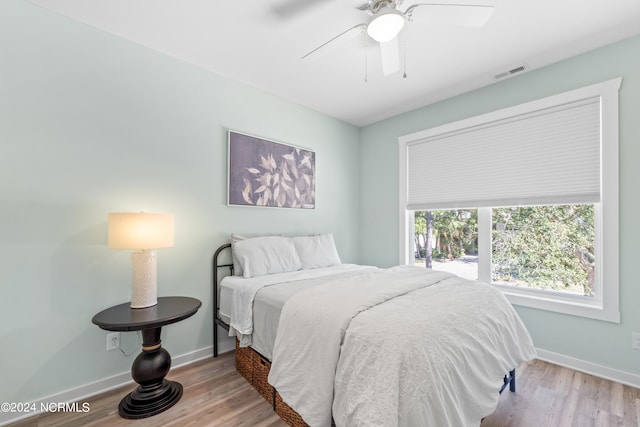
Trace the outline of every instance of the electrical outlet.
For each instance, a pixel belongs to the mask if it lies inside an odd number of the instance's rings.
[[[120,334],[118,333],[109,333],[111,334],[107,334],[107,339],[106,350],[109,351],[117,349],[120,347]]]
[[[632,349],[640,350],[640,333],[632,333],[632,340],[631,345]]]

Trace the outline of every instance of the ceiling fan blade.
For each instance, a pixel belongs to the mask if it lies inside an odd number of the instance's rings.
[[[318,47],[303,56],[301,59],[306,61],[308,60],[312,60],[324,54],[342,44],[360,35],[365,31],[367,24],[359,24],[341,33]]]
[[[285,19],[289,19],[314,7],[325,1],[326,0],[286,0],[271,7],[271,12],[281,18]]]
[[[400,55],[399,48],[398,37],[393,38],[390,42],[380,43],[380,47],[382,62],[382,68],[384,76],[388,76],[397,72],[400,70]]]
[[[405,11],[406,16],[412,21],[422,23],[469,26],[470,27],[481,27],[489,20],[493,13],[494,7],[489,5],[442,4],[414,4]]]

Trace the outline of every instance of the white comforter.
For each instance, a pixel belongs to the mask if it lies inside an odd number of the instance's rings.
[[[482,417],[491,413],[497,404],[500,380],[505,373],[536,354],[528,333],[514,310],[501,293],[489,285],[461,279],[448,273],[404,266],[390,269],[366,272],[359,276],[331,281],[293,296],[282,309],[269,380],[285,401],[312,426],[330,426],[332,415],[337,426],[478,426]]]
[[[223,285],[228,285],[232,289],[231,302],[229,313],[224,313],[230,317],[230,324],[229,335],[245,335],[250,336],[253,331],[253,303],[257,292],[264,287],[278,284],[284,282],[315,279],[332,275],[346,273],[376,269],[375,267],[351,264],[341,264],[335,266],[270,275],[266,275],[248,279],[241,276],[228,276],[223,279]]]

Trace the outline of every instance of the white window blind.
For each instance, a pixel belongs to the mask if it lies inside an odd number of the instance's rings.
[[[600,142],[601,138],[600,121],[601,97],[597,96],[493,121],[434,135],[407,144],[407,210],[424,210],[552,204],[593,203],[600,202]]]

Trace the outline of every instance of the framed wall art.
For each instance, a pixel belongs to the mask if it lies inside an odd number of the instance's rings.
[[[273,207],[311,209],[315,209],[315,152],[308,149],[269,140],[229,130],[228,135],[228,205]]]

